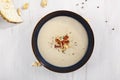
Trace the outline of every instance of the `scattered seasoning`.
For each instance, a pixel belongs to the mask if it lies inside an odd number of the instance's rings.
[[[72,53],[72,55],[75,55],[75,53]]]
[[[84,2],[81,3],[84,4]]]
[[[54,37],[51,38],[54,39]]]
[[[52,45],[53,45],[53,43],[49,43]]]
[[[77,46],[77,42],[74,42],[74,45]]]
[[[51,49],[53,46],[53,42],[48,42],[48,44],[50,44]]]
[[[83,6],[80,8],[83,9],[85,7]]]
[[[58,51],[59,52],[60,52],[59,48]]]
[[[69,32],[70,35],[72,32]]]
[[[53,48],[52,44],[51,43],[50,47]]]
[[[109,21],[106,20],[105,22],[107,23]]]
[[[77,3],[76,6],[79,6],[79,3]]]
[[[115,30],[113,27],[112,30]]]
[[[99,8],[99,6],[96,7]]]
[[[63,54],[65,54],[65,51],[62,51]]]
[[[84,1],[87,2],[87,0]]]

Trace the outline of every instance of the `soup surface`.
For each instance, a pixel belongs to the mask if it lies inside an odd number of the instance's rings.
[[[45,60],[51,64],[55,66],[62,67],[66,67],[71,66],[75,64],[82,59],[82,58],[86,52],[88,44],[88,38],[86,30],[84,28],[81,23],[80,23],[76,20],[70,17],[64,16],[58,16],[60,17],[56,17],[51,19],[44,24],[41,29],[38,35],[37,44],[38,42],[38,48],[40,52],[40,53]]]

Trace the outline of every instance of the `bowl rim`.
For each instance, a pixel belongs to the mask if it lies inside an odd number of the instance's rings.
[[[55,11],[48,14],[41,19],[37,24],[34,29],[32,36],[32,42],[31,40],[32,44],[32,47],[34,54],[38,61],[42,63],[43,66],[52,71],[61,73],[65,73],[74,71],[82,67],[89,59],[93,51],[94,45],[94,37],[93,32],[90,26],[86,20],[78,14],[74,12],[65,10],[58,10],[60,11]],[[38,35],[40,30],[44,24],[45,23],[49,20],[55,17],[59,17],[57,16],[66,16],[71,17],[78,21],[82,24],[86,31],[88,36],[88,47],[85,54],[81,60],[75,64],[71,66],[67,67],[58,67],[53,65],[49,63],[40,55],[40,51],[38,50],[37,41]]]

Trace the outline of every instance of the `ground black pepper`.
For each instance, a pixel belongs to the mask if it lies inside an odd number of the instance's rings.
[[[99,8],[99,6],[96,7]]]
[[[107,23],[109,21],[106,20],[105,22]]]
[[[112,30],[115,30],[113,27]]]
[[[79,3],[77,3],[76,6],[79,6]]]
[[[69,32],[70,35],[72,32]]]
[[[81,3],[84,4],[84,2]]]
[[[83,6],[80,8],[83,9],[85,7]]]

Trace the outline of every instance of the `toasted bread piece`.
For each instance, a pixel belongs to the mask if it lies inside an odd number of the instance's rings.
[[[29,5],[29,3],[24,3],[22,7],[23,11],[24,10],[28,9]]]
[[[46,0],[41,0],[41,6],[43,7],[47,6],[47,2],[49,1]]]
[[[21,23],[23,21],[21,17],[18,15],[17,11],[14,6],[13,2],[10,0],[0,0],[0,13],[3,18],[9,22],[14,23]]]

